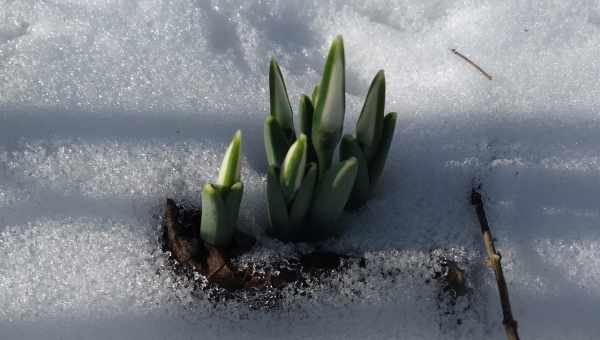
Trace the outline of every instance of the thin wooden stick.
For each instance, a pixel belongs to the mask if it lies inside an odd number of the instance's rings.
[[[487,78],[490,80],[492,80],[492,76],[485,71],[478,65],[472,61],[467,57],[455,49],[451,49],[452,52],[460,57],[466,61],[480,72]]]
[[[489,266],[494,270],[499,293],[503,316],[503,323],[508,340],[520,340],[517,330],[517,323],[512,314],[507,285],[506,284],[501,264],[501,255],[496,251],[491,232],[486,216],[481,195],[481,194],[473,188],[471,196],[471,204],[475,206],[476,211],[481,229],[485,247],[488,255]]]

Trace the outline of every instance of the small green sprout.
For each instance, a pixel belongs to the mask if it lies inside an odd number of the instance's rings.
[[[241,131],[238,130],[235,134],[227,150],[223,160],[221,166],[217,182],[217,185],[224,187],[231,187],[234,183],[240,182],[241,176],[240,158],[241,152]]]
[[[202,213],[200,231],[201,236],[204,241],[212,245],[220,247],[226,247],[231,243],[236,227],[240,205],[243,193],[243,185],[241,181],[241,131],[237,130],[226,152],[222,163],[217,182],[216,184],[209,183],[205,185],[202,191]]]
[[[272,59],[269,72],[270,98],[271,116],[275,118],[282,130],[285,136],[289,141],[295,138],[293,122],[293,114],[287,91],[280,68],[276,61]]]
[[[298,140],[291,146],[286,155],[281,169],[274,165],[269,167],[267,181],[268,211],[272,234],[281,239],[288,241],[298,240],[304,237],[302,227],[307,217],[311,204],[317,178],[317,165],[313,162],[306,164],[307,151],[306,147],[307,141],[306,135],[301,134]]]

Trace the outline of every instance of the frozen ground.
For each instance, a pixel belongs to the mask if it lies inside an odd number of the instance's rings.
[[[249,338],[394,339],[502,339],[501,314],[492,274],[484,266],[479,230],[467,198],[474,177],[483,182],[489,217],[502,254],[513,305],[523,339],[597,339],[600,335],[600,86],[600,7],[596,1],[264,1],[54,0],[0,0],[0,295],[0,339],[136,339]],[[171,275],[156,241],[165,196],[198,201],[201,185],[215,176],[225,144],[237,128],[244,128],[246,193],[241,214],[245,226],[261,237],[265,222],[262,123],[267,111],[267,66],[271,56],[278,57],[294,102],[318,80],[327,46],[336,33],[345,36],[348,92],[347,129],[353,124],[372,76],[383,67],[388,83],[387,109],[399,112],[396,140],[378,194],[363,212],[343,218],[349,232],[324,247],[366,256],[367,268],[357,267],[308,288],[313,298],[287,294],[281,310],[252,313],[242,304],[211,305],[204,296],[193,296],[187,282]],[[438,301],[439,285],[427,283],[435,254],[451,255],[464,266],[473,292],[451,308]],[[469,56],[494,77],[491,82],[450,51],[452,47]],[[283,249],[281,244],[264,238],[256,257]]]

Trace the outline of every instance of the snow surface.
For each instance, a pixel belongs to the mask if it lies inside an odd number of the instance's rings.
[[[523,339],[597,339],[600,335],[600,81],[600,6],[597,1],[432,1],[414,0],[328,1],[54,0],[0,0],[0,297],[0,339],[134,339],[251,338],[390,339],[503,339],[500,308],[493,276],[485,266],[482,242],[468,195],[474,178],[483,184],[489,218],[501,253],[515,314]],[[262,143],[262,124],[267,111],[267,68],[271,56],[278,58],[294,103],[318,81],[328,45],[336,34],[344,35],[347,63],[347,131],[351,130],[370,81],[378,69],[386,69],[388,110],[399,112],[396,138],[377,195],[362,212],[343,216],[349,231],[321,247],[366,257],[366,268],[356,266],[306,287],[308,297],[285,291],[282,306],[274,311],[253,311],[239,301],[215,305],[201,294],[193,293],[189,282],[172,274],[157,243],[165,196],[198,203],[201,184],[215,179],[225,146],[237,128],[244,129],[244,179],[246,187],[241,216],[244,227],[259,236],[261,245],[251,256],[264,260],[290,248],[263,236],[266,219],[264,197],[265,158]],[[452,257],[466,269],[471,293],[450,306],[431,277],[436,256]],[[491,82],[450,51],[453,47],[474,60],[494,78]]]

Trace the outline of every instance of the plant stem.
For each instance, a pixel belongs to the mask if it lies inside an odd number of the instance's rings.
[[[494,271],[499,292],[503,316],[503,323],[508,340],[520,340],[517,330],[517,323],[512,314],[508,291],[501,264],[501,255],[496,251],[491,231],[486,216],[481,195],[477,190],[473,189],[471,196],[471,204],[475,206],[475,207],[488,257],[489,264]]]
[[[485,71],[478,65],[472,61],[467,57],[455,49],[451,49],[452,52],[460,57],[466,61],[474,67],[479,71],[487,78],[490,80],[492,80],[492,76]]]

